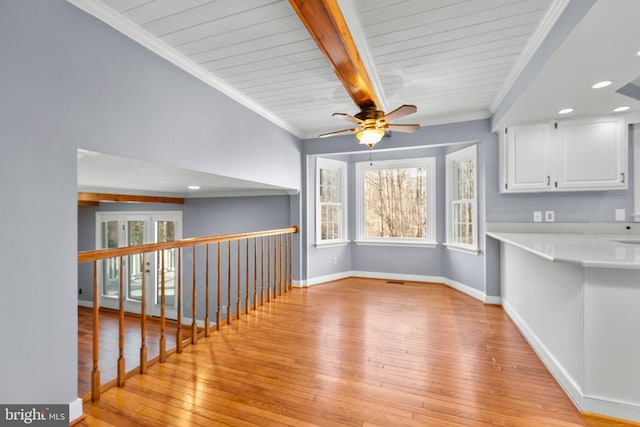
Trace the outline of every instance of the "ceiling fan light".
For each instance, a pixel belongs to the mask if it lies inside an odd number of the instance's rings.
[[[360,143],[368,146],[371,148],[377,143],[381,140],[384,135],[384,130],[380,129],[366,129],[357,133],[356,136]]]

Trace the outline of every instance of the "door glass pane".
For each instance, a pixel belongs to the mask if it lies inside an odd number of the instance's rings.
[[[128,256],[128,271],[129,275],[128,292],[128,299],[138,301],[142,301],[142,277],[143,271],[142,258],[142,254]],[[128,221],[128,246],[136,246],[144,244],[144,221]]]
[[[162,267],[162,257],[164,253],[164,270],[165,292],[165,302],[166,306],[175,306],[176,300],[176,285],[175,281],[176,269],[176,254],[175,249],[167,249],[169,250],[158,251],[156,257],[157,257],[156,264],[158,269],[156,291],[156,304],[161,304],[161,287],[163,274]],[[172,221],[156,221],[156,242],[161,243],[175,240],[175,223]]]
[[[119,294],[119,258],[110,258],[102,261],[102,285],[102,292],[103,296],[117,297]],[[119,245],[119,238],[118,221],[107,221],[102,222],[101,233],[101,242],[102,248],[108,249],[113,248],[117,248]]]

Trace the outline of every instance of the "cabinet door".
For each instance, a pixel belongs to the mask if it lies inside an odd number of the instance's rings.
[[[627,189],[627,134],[625,121],[621,119],[602,119],[595,121],[575,121],[559,122],[557,132],[557,188],[564,190]]]
[[[553,126],[549,123],[532,125],[507,127],[505,135],[505,143],[503,147],[505,151],[506,173],[506,181],[502,190],[507,192],[544,191],[551,188],[551,150],[553,142]]]

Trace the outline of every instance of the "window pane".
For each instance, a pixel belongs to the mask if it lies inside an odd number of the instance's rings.
[[[364,217],[365,223],[364,232],[366,237],[426,238],[427,234],[426,217],[426,206],[427,168],[405,168],[370,170],[364,172]]]
[[[473,202],[469,201],[457,201],[452,203],[453,212],[452,215],[452,243],[456,243],[473,244]]]
[[[474,161],[471,159],[455,163],[456,171],[456,179],[457,185],[456,190],[456,194],[453,195],[454,199],[474,199],[474,178],[475,180]]]
[[[337,202],[340,200],[339,183],[339,170],[320,169],[320,202]]]
[[[110,258],[102,261],[103,288],[101,293],[105,296],[110,296],[117,297],[119,294],[119,283],[120,269],[119,258]],[[119,232],[118,221],[106,221],[102,223],[102,248],[109,249],[119,247]]]
[[[343,184],[344,168],[331,164],[331,167],[319,166],[318,181],[318,192],[317,197],[319,210],[317,213],[318,240],[337,240],[342,238],[342,212],[343,197],[342,192]]]
[[[175,281],[176,269],[176,249],[166,249],[161,251],[156,252],[157,274],[156,299],[156,304],[161,304],[161,292],[162,276],[164,272],[165,287],[165,304],[168,306],[175,306],[175,295],[176,285]],[[156,221],[156,243],[175,241],[175,223],[172,221]],[[162,269],[162,263],[164,257],[164,271]]]
[[[142,275],[143,271],[142,258],[142,254],[137,254],[128,256],[129,279],[128,286],[128,298],[132,300],[141,301],[142,299]],[[128,246],[136,246],[144,244],[144,221],[128,221],[127,225],[128,229]]]
[[[321,239],[324,240],[339,239],[339,225],[340,211],[341,207],[338,205],[321,205]]]

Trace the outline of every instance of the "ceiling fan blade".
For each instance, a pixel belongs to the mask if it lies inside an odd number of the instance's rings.
[[[388,122],[389,122],[414,113],[417,111],[417,107],[414,105],[403,105],[385,115],[386,116],[382,118]]]
[[[419,124],[387,124],[385,127],[386,130],[392,131],[408,133],[413,133],[419,130],[420,126]]]
[[[360,124],[364,123],[363,120],[360,119],[352,115],[351,115],[344,113],[333,113],[333,117],[343,118],[343,119],[355,122],[355,123]]]
[[[360,128],[354,128],[350,129],[346,129],[327,133],[319,135],[318,138],[322,138],[334,136],[344,134],[348,134],[356,132],[360,130]]]

